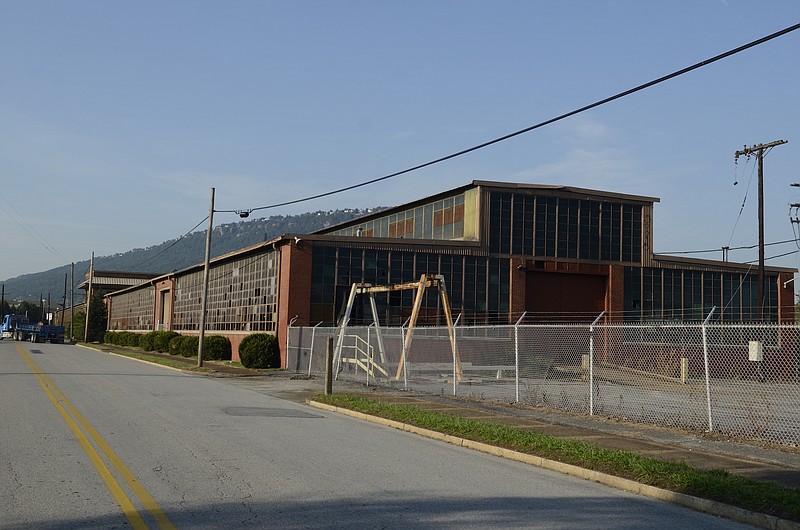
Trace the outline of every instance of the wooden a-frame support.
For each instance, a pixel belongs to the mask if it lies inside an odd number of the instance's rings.
[[[353,283],[347,305],[340,326],[337,341],[335,359],[340,359],[344,338],[344,330],[348,324],[356,296],[360,294],[368,294],[374,322],[376,327],[376,334],[381,362],[385,362],[385,354],[375,300],[374,293],[391,292],[416,289],[416,293],[402,352],[395,377],[398,381],[402,377],[406,361],[406,355],[410,348],[414,330],[422,304],[425,289],[429,287],[437,287],[439,292],[446,319],[451,347],[454,361],[457,381],[461,381],[463,376],[455,338],[455,334],[450,303],[443,275],[423,274],[418,282],[411,282],[380,286],[375,286],[365,283]]]

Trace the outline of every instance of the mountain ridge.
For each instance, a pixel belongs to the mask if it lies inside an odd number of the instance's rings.
[[[211,252],[212,258],[242,249],[287,233],[309,233],[342,223],[382,209],[378,208],[322,210],[293,215],[277,215],[214,226]],[[128,251],[107,256],[94,256],[94,266],[95,270],[108,270],[130,272],[146,272],[158,275],[174,270],[181,270],[203,262],[204,257],[206,229],[144,248],[135,248]],[[65,292],[70,297],[69,288],[71,264],[43,271],[25,274],[2,281],[6,302],[37,301],[50,297],[52,306],[63,302]],[[88,259],[74,263],[75,271],[75,287],[82,282],[89,269],[90,263]],[[75,303],[82,301],[82,292],[75,291]]]

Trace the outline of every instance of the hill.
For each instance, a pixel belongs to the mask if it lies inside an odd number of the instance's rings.
[[[319,211],[287,216],[279,215],[215,226],[212,241],[212,258],[288,233],[308,233],[341,223],[371,212],[376,209],[343,209],[330,211]],[[149,247],[133,249],[129,251],[108,256],[95,257],[94,269],[133,272],[149,272],[157,275],[195,265],[203,261],[205,249],[205,230]],[[46,299],[50,296],[53,306],[62,302],[65,290],[65,278],[68,285],[70,277],[70,264],[50,270],[18,276],[4,281],[6,301],[39,301],[41,295]],[[90,265],[89,259],[75,263],[75,285],[81,283],[88,272]],[[75,292],[75,303],[80,302],[83,292]]]

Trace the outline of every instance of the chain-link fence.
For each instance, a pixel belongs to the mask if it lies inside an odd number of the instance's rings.
[[[473,327],[430,327],[413,329],[391,327],[289,328],[288,369],[298,372],[320,375],[324,373],[327,338],[333,338],[335,378],[434,394],[445,394],[555,408],[580,413],[723,434],[790,445],[800,444],[800,326],[778,325],[688,324],[672,323],[623,324],[546,324]]]

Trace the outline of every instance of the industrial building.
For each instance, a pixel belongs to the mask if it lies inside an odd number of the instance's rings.
[[[205,333],[229,336],[235,356],[240,339],[252,332],[273,332],[285,344],[287,326],[335,325],[354,282],[388,285],[418,280],[424,273],[444,276],[453,314],[459,316],[459,325],[514,322],[524,313],[529,320],[592,320],[604,311],[610,320],[700,321],[716,306],[715,318],[728,322],[752,321],[793,322],[793,268],[765,267],[762,306],[759,302],[758,275],[752,265],[653,254],[653,208],[656,198],[561,186],[475,181],[466,185],[385,210],[311,234],[288,234],[211,260]],[[186,334],[198,334],[203,282],[203,263],[108,294],[109,329],[139,331],[167,329]],[[412,312],[413,291],[382,293],[376,300],[381,325],[401,325]],[[421,321],[441,321],[440,299],[433,293],[422,301]],[[371,319],[371,311],[356,306],[352,317]]]

